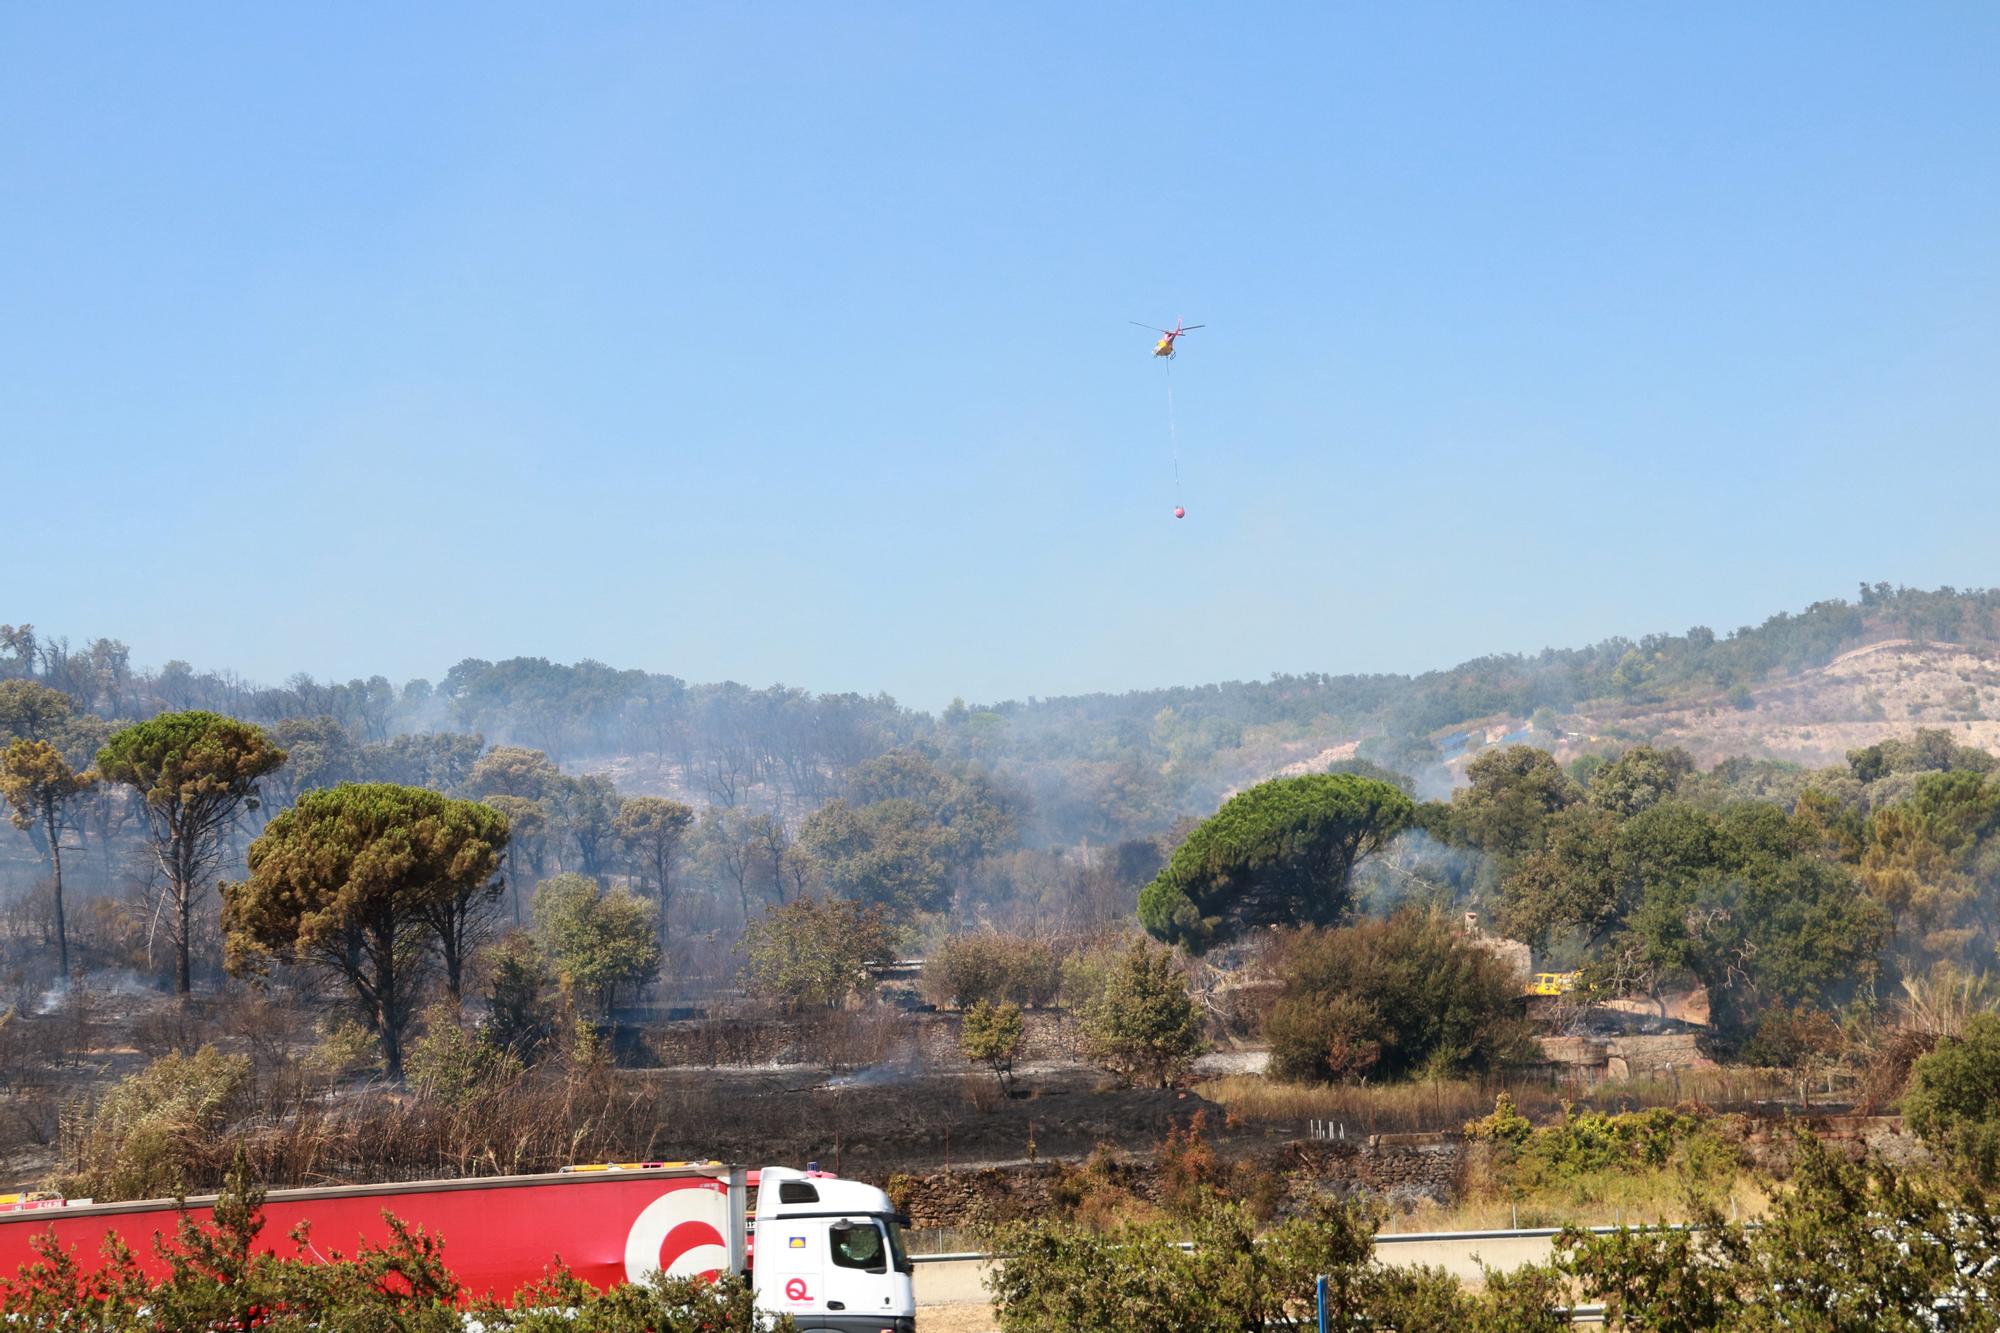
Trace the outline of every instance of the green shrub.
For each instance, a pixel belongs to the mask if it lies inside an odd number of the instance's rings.
[[[63,1126],[61,1190],[70,1195],[112,1199],[167,1197],[188,1188],[191,1166],[205,1154],[209,1144],[245,1106],[251,1088],[252,1064],[250,1057],[225,1055],[206,1045],[191,1055],[176,1052],[160,1057],[114,1086],[94,1108],[73,1107]]]
[[[1829,1333],[1991,1329],[2000,1300],[2000,1231],[1993,1225],[1993,1202],[1970,1180],[1901,1175],[1879,1158],[1854,1165],[1807,1135],[1795,1143],[1790,1179],[1756,1227],[1732,1223],[1711,1203],[1697,1207],[1692,1228],[1598,1235],[1569,1230],[1556,1239],[1556,1267],[1576,1282],[1582,1299],[1605,1302],[1613,1328],[1657,1330],[1729,1329],[1734,1333],[1766,1333],[1810,1329]]]
[[[1953,1156],[1989,1184],[2000,1178],[2000,1014],[1982,1013],[1968,1019],[1960,1037],[1943,1041],[1913,1063],[1909,1089],[1902,1102],[1910,1128],[1923,1140]]]
[[[1003,1090],[1010,1085],[1013,1066],[1023,1045],[1023,1020],[1019,1007],[1011,1003],[993,1004],[982,999],[965,1014],[960,1033],[960,1047],[967,1059],[986,1064],[992,1069]]]
[[[315,1071],[336,1078],[352,1073],[379,1068],[380,1056],[378,1040],[365,1025],[350,1018],[325,1018],[314,1026],[319,1039],[304,1057],[304,1062]]]
[[[1316,1279],[1328,1278],[1330,1317],[1335,1328],[1419,1330],[1476,1329],[1499,1333],[1558,1333],[1562,1287],[1550,1270],[1537,1269],[1494,1283],[1487,1293],[1472,1293],[1445,1271],[1384,1266],[1373,1263],[1373,1241],[1380,1215],[1362,1203],[1320,1199],[1304,1213],[1260,1232],[1251,1209],[1204,1193],[1175,1221],[1133,1223],[1102,1232],[1050,1217],[998,1227],[988,1246],[1017,1257],[986,1277],[1002,1333],[1048,1333],[1052,1330],[1089,1330],[1093,1333],[1235,1333],[1315,1326]]]
[[[1083,1032],[1092,1056],[1107,1069],[1132,1082],[1143,1079],[1165,1088],[1187,1075],[1195,1057],[1205,1048],[1202,1020],[1183,980],[1173,967],[1171,952],[1137,940],[1103,977],[1101,988],[1083,1012]]]
[[[487,1017],[482,1031],[488,1043],[509,1052],[526,1065],[533,1065],[551,1046],[558,1026],[556,1007],[548,995],[555,979],[543,961],[530,936],[515,931],[496,943],[488,954]]]
[[[1364,921],[1342,929],[1302,931],[1292,937],[1281,970],[1282,990],[1266,1022],[1273,1077],[1292,1082],[1340,1082],[1363,1076],[1392,1080],[1423,1072],[1441,1077],[1494,1068],[1515,1052],[1526,1037],[1514,977],[1505,965],[1438,917],[1407,910],[1385,920]]]
[[[107,1262],[86,1272],[50,1232],[31,1241],[39,1259],[0,1284],[0,1319],[33,1327],[113,1329],[259,1329],[274,1333],[298,1333],[331,1327],[365,1333],[452,1333],[464,1326],[455,1306],[460,1287],[444,1267],[437,1240],[391,1219],[389,1244],[362,1247],[350,1257],[338,1251],[317,1252],[303,1231],[294,1237],[295,1255],[285,1256],[255,1247],[263,1227],[261,1190],[251,1182],[240,1156],[208,1220],[197,1221],[183,1211],[172,1238],[158,1243],[169,1272],[157,1281],[146,1278],[132,1252],[115,1244],[107,1250]]]
[[[624,1284],[602,1292],[559,1269],[546,1279],[515,1294],[509,1305],[479,1305],[471,1313],[484,1331],[514,1330],[518,1333],[792,1333],[796,1326],[790,1315],[762,1316],[756,1310],[753,1289],[732,1274],[712,1282],[697,1278],[670,1278],[657,1272],[646,1283]]]
[[[1044,1007],[1054,1002],[1062,987],[1062,959],[1049,942],[989,931],[949,936],[927,953],[921,988],[926,999],[942,1007],[966,1009],[979,1002],[1010,1002],[1023,1008]]]
[[[1496,1109],[1493,1128],[1515,1136],[1510,1139],[1495,1135],[1503,1150],[1496,1168],[1505,1193],[1517,1199],[1556,1197],[1574,1202],[1636,1201],[1692,1191],[1703,1197],[1720,1197],[1742,1172],[1742,1151],[1725,1137],[1712,1120],[1664,1107],[1614,1115],[1567,1105],[1562,1121],[1523,1134]]]
[[[1496,1098],[1494,1111],[1486,1117],[1468,1122],[1464,1128],[1465,1136],[1470,1139],[1518,1147],[1530,1137],[1533,1131],[1532,1123],[1518,1111],[1515,1101],[1509,1093],[1502,1091]]]
[[[518,1080],[524,1069],[519,1059],[463,1025],[457,1009],[447,1004],[438,1004],[425,1011],[426,1029],[411,1045],[404,1065],[412,1088],[447,1105],[463,1105],[486,1088]]]

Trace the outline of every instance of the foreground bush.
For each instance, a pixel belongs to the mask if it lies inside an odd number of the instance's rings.
[[[1478,1329],[1496,1333],[1554,1333],[1562,1328],[1553,1276],[1539,1269],[1492,1282],[1484,1294],[1471,1294],[1451,1275],[1428,1269],[1387,1269],[1372,1264],[1376,1215],[1355,1204],[1321,1200],[1312,1212],[1257,1235],[1250,1209],[1209,1196],[1180,1223],[1131,1225],[1101,1234],[1068,1222],[1046,1220],[1011,1224],[997,1230],[991,1247],[1017,1257],[987,1278],[1002,1329],[1009,1333],[1231,1333],[1316,1327],[1316,1278],[1328,1276],[1333,1326],[1387,1329]]]
[[[1490,1192],[1514,1202],[1564,1206],[1603,1204],[1643,1207],[1690,1196],[1715,1203],[1726,1200],[1745,1165],[1742,1150],[1725,1136],[1714,1120],[1679,1109],[1658,1108],[1613,1114],[1566,1105],[1558,1122],[1538,1128],[1518,1112],[1511,1097],[1502,1092],[1491,1115],[1465,1125],[1466,1137],[1492,1144]]]
[[[1595,1235],[1571,1230],[1557,1239],[1558,1267],[1608,1306],[1611,1329],[1664,1331],[1725,1329],[1748,1333],[1891,1333],[1995,1329],[2000,1319],[2000,1225],[1989,1198],[1975,1182],[1902,1174],[1879,1160],[1853,1165],[1808,1135],[1795,1142],[1791,1181],[1758,1227],[1733,1224],[1712,1205],[1698,1207],[1692,1229]]]
[[[1574,1303],[1603,1303],[1609,1328],[1634,1333],[1988,1333],[2000,1326],[2000,1224],[1992,1197],[1968,1179],[1901,1173],[1877,1159],[1856,1165],[1805,1134],[1794,1143],[1789,1179],[1757,1225],[1733,1224],[1714,1204],[1695,1201],[1693,1227],[1595,1234],[1571,1228],[1557,1237],[1551,1264],[1485,1274],[1478,1292],[1439,1270],[1379,1267],[1371,1260],[1376,1217],[1356,1204],[1320,1201],[1312,1212],[1255,1235],[1249,1209],[1208,1195],[1181,1220],[1098,1231],[1055,1219],[1017,1223],[997,1229],[992,1246],[1021,1257],[987,1278],[1005,1333],[1226,1333],[1314,1327],[1313,1280],[1328,1275],[1334,1327],[1382,1330],[1478,1330],[1482,1333],[1552,1333],[1569,1325],[1557,1311]],[[1630,1127],[1624,1143],[1643,1155],[1677,1135],[1660,1123]],[[1525,1142],[1511,1116],[1495,1116],[1496,1141]]]
[[[513,1330],[523,1333],[788,1333],[796,1327],[790,1316],[759,1316],[751,1288],[734,1277],[711,1283],[696,1279],[673,1279],[657,1274],[645,1284],[626,1284],[604,1292],[561,1271],[516,1294],[508,1306],[477,1306],[463,1327],[490,1331]]]
[[[106,1249],[107,1265],[89,1274],[47,1235],[35,1243],[40,1260],[0,1283],[0,1321],[58,1330],[257,1330],[285,1333],[338,1329],[345,1333],[458,1333],[472,1329],[554,1333],[776,1333],[793,1328],[790,1320],[757,1317],[749,1288],[735,1279],[714,1283],[657,1277],[649,1283],[599,1291],[559,1268],[503,1305],[485,1302],[461,1311],[462,1290],[446,1264],[441,1241],[388,1219],[393,1239],[381,1248],[363,1246],[354,1256],[314,1251],[305,1228],[293,1232],[291,1255],[259,1250],[262,1193],[239,1167],[207,1222],[182,1214],[174,1238],[158,1242],[158,1256],[171,1270],[161,1281],[147,1278],[133,1253],[112,1241]]]

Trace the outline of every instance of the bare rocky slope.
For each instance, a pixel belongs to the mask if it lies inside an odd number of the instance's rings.
[[[1887,640],[1848,651],[1824,666],[1766,683],[1751,692],[1748,707],[1737,706],[1721,695],[1695,704],[1649,708],[1643,705],[1581,711],[1570,720],[1558,752],[1598,749],[1615,736],[1640,736],[1686,749],[1705,765],[1733,756],[1782,760],[1815,767],[1843,762],[1848,751],[1923,727],[1945,729],[1961,744],[2000,750],[2000,655],[1989,649],[1950,644]]]
[[[1552,719],[1496,714],[1469,720],[1437,734],[1450,786],[1462,782],[1465,767],[1480,750],[1497,744],[1526,743],[1546,746],[1564,763],[1587,753],[1610,753],[1640,742],[1686,749],[1704,769],[1729,758],[1776,761],[1811,768],[1842,765],[1851,751],[1922,729],[1944,730],[1958,743],[2000,753],[2000,650],[1967,645],[1889,639],[1851,649],[1823,666],[1767,679],[1745,697],[1718,692],[1698,699],[1649,704],[1597,699]],[[1323,764],[1292,762],[1279,773],[1314,771]]]

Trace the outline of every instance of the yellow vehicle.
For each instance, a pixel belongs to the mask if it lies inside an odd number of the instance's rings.
[[[1580,972],[1573,971],[1562,973],[1541,972],[1536,974],[1528,992],[1538,996],[1557,996],[1567,993],[1575,988],[1580,978]]]

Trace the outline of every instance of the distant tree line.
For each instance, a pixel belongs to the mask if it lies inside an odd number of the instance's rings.
[[[1906,589],[1872,583],[1853,601],[1832,599],[1722,634],[1705,627],[1525,655],[1492,655],[1421,675],[1275,675],[1267,680],[972,705],[957,701],[936,715],[910,710],[885,695],[819,694],[784,685],[691,684],[671,675],[533,658],[463,660],[438,680],[321,682],[300,674],[273,688],[176,660],[153,672],[134,669],[125,644],[101,637],[80,648],[28,626],[0,625],[0,680],[31,680],[65,694],[78,714],[137,721],[162,711],[209,710],[261,725],[318,728],[331,742],[327,763],[361,762],[365,777],[392,780],[379,747],[406,733],[454,733],[542,752],[561,766],[618,755],[638,762],[637,786],[696,804],[787,814],[814,809],[837,796],[850,770],[878,754],[915,745],[955,763],[973,762],[1005,775],[1030,798],[1032,842],[1050,845],[1154,836],[1181,814],[1211,809],[1229,792],[1271,772],[1281,743],[1316,737],[1362,737],[1364,754],[1403,772],[1427,769],[1443,757],[1437,734],[1468,719],[1562,712],[1592,701],[1748,700],[1769,675],[1821,666],[1848,648],[1886,637],[1989,645],[2000,642],[2000,590]]]

